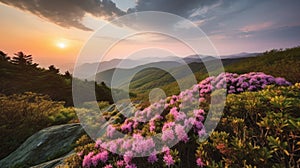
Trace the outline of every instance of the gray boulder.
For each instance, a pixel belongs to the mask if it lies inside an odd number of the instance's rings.
[[[80,124],[67,124],[65,125],[53,126],[42,130],[33,135],[26,140],[17,150],[13,152],[8,156],[0,161],[0,168],[17,167],[28,167],[37,165],[51,161],[58,160],[63,157],[71,153],[73,149],[73,145],[75,141],[81,137],[85,132],[83,128],[82,128]]]

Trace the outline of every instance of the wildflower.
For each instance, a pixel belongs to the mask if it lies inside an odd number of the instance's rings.
[[[102,143],[103,142],[99,139],[98,139],[95,144],[95,148],[100,148]]]
[[[205,166],[205,165],[202,160],[203,159],[199,158],[196,160],[197,166],[201,167]]]
[[[250,91],[255,91],[257,88],[255,86],[251,85],[248,89]]]
[[[196,118],[187,118],[189,119],[185,119],[184,122],[184,126],[185,128],[189,128],[193,126],[196,120],[194,119]]]
[[[94,154],[94,152],[90,152],[88,155],[84,156],[83,163],[82,161],[82,166],[86,168],[90,168],[92,164],[92,157]]]
[[[163,160],[167,166],[169,166],[174,165],[174,161],[171,155],[169,154],[165,154],[163,158]]]
[[[288,83],[284,78],[277,77],[279,78],[275,78],[275,81],[277,85],[290,85],[289,81]]]
[[[164,152],[168,154],[170,154],[170,148],[166,146],[165,145],[162,149],[162,152]]]
[[[103,162],[104,164],[108,159],[109,155],[108,150],[107,152],[106,150],[96,155],[98,157],[99,161]]]
[[[176,125],[175,128],[175,132],[179,140],[181,140],[185,142],[185,144],[188,140],[188,136],[184,129],[185,128],[181,125]]]
[[[114,129],[116,128],[111,125],[110,124],[107,128],[107,136],[110,138],[112,138],[116,129]]]
[[[127,151],[127,153],[126,151],[123,157],[124,160],[126,164],[129,164],[131,161],[133,157],[133,153],[131,151]]]
[[[196,118],[201,120],[202,118],[205,119],[203,117],[204,113],[205,113],[203,109],[196,109],[198,110],[194,110],[193,113],[194,113],[194,117],[196,117]]]
[[[124,140],[123,144],[122,145],[122,149],[127,150],[131,148],[132,147],[132,143],[128,140]]]
[[[170,114],[172,114],[175,120],[176,120],[179,114],[179,112],[178,112],[176,107],[172,107],[174,108],[170,109]]]
[[[201,97],[200,99],[199,97],[199,102],[201,103],[206,101],[205,98]]]
[[[174,133],[172,129],[168,129],[162,132],[162,140],[165,142],[169,140],[172,140],[170,141],[174,140],[175,136],[174,138]]]
[[[179,112],[177,117],[176,120],[177,121],[181,121],[185,119],[186,118],[186,114],[183,112]]]
[[[132,128],[133,124],[130,120],[129,123],[127,119],[121,126],[121,130],[124,131],[126,131],[131,132],[132,130]]]
[[[237,88],[238,93],[239,92],[243,92],[244,91],[243,88]]]
[[[125,164],[126,163],[122,160],[120,160],[116,162],[117,167],[123,167]]]
[[[203,123],[200,121],[195,120],[194,123],[195,129],[198,130],[202,129],[203,127]]]
[[[198,131],[198,135],[200,138],[204,136],[206,134],[206,130],[204,128]]]
[[[162,131],[163,131],[169,128],[171,128],[176,124],[173,122],[168,122],[166,123],[165,123],[162,129]]]
[[[81,151],[77,153],[77,156],[81,157],[83,155],[83,151]]]
[[[133,128],[137,128],[137,127],[139,124],[140,123],[136,120],[134,120],[133,127]]]
[[[168,108],[170,104],[165,103],[167,104],[164,105],[164,109]]]
[[[112,153],[116,153],[117,149],[117,144],[115,142],[111,141],[109,144],[109,151],[114,152]]]
[[[155,121],[151,120],[150,122],[149,120],[149,130],[150,132],[154,132],[156,127],[155,125]]]
[[[154,152],[152,153],[151,153],[147,160],[148,160],[148,162],[152,164],[158,161],[158,159],[155,152]]]
[[[231,94],[235,93],[237,91],[233,90],[229,90],[228,93]]]
[[[171,99],[169,104],[172,105],[175,103],[175,102],[173,98]]]
[[[114,167],[110,164],[109,164],[104,167],[105,168],[112,168]]]

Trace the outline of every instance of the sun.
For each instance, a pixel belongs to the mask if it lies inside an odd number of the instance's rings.
[[[57,47],[61,49],[65,49],[67,47],[66,43],[62,42],[58,42],[57,45]]]

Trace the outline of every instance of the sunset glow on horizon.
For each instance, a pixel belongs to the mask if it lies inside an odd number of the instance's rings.
[[[0,30],[1,32],[0,50],[11,56],[16,52],[23,51],[24,53],[33,55],[33,60],[38,63],[42,67],[47,67],[53,64],[64,70],[70,70],[85,43],[96,30],[106,22],[109,22],[110,17],[116,18],[126,14],[127,8],[136,8],[142,11],[147,9],[142,3],[131,0],[122,1],[118,0],[112,1],[116,4],[116,8],[106,9],[112,11],[113,15],[109,12],[95,13],[96,11],[86,9],[86,11],[68,1],[54,2],[51,4],[57,8],[39,5],[29,2],[10,1],[0,0],[1,22]],[[250,4],[245,1],[237,1],[232,4],[231,9],[227,6],[226,2],[203,6],[199,5],[199,8],[185,8],[180,11],[173,13],[191,20],[201,29],[206,33],[221,55],[234,54],[244,52],[263,52],[275,48],[284,48],[293,47],[299,45],[300,22],[298,18],[300,13],[297,8],[299,1],[287,1],[286,3],[276,0],[271,2],[264,2],[256,1]],[[152,37],[143,37],[143,39],[137,40],[129,40],[112,53],[107,60],[118,58],[122,58],[124,53],[137,45],[143,45],[142,41],[152,40]],[[178,45],[167,40],[163,40],[156,44],[173,46],[174,50],[179,51],[182,56],[187,56],[192,53],[179,48]],[[156,3],[151,1],[151,10],[159,9],[159,11],[172,12],[172,4],[158,8]],[[112,32],[102,39],[103,43],[110,41],[117,32]],[[61,7],[65,5],[71,5],[68,10]],[[48,10],[54,10],[52,15],[48,15]],[[119,31],[128,31],[125,26]],[[57,16],[53,13],[61,14],[63,17]],[[243,12],[235,13],[242,9]],[[97,48],[102,49],[100,44]],[[195,11],[191,15],[190,11]]]

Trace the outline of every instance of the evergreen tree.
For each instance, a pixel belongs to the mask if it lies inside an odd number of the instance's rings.
[[[59,73],[59,69],[57,68],[53,65],[52,65],[48,67],[49,71],[54,73],[57,74]]]
[[[21,51],[19,52],[14,54],[15,56],[13,57],[11,62],[14,64],[21,65],[21,66],[32,65],[32,55],[26,55],[22,52]]]
[[[0,61],[3,61],[8,62],[10,59],[11,58],[7,56],[7,54],[2,51],[0,51]]]

